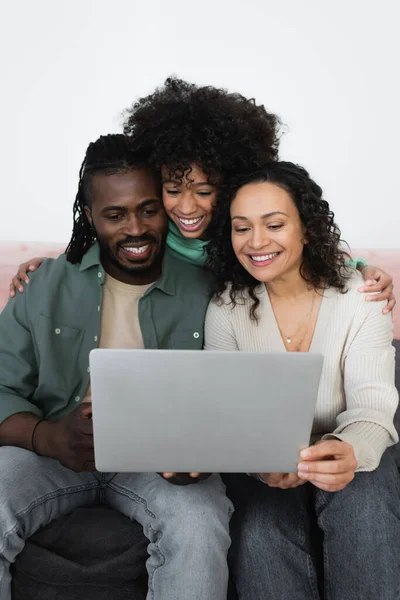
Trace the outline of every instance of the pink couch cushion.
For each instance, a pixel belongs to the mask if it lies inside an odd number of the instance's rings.
[[[9,285],[12,278],[17,272],[19,265],[34,257],[38,257],[42,256],[55,258],[65,250],[67,244],[55,243],[46,243],[32,242],[28,243],[8,242],[4,242],[0,241],[0,312],[4,307],[8,299],[9,291]]]
[[[66,244],[54,243],[41,243],[35,242],[29,243],[7,242],[0,242],[0,312],[7,301],[9,290],[9,284],[12,277],[16,272],[19,264],[33,257],[38,256],[56,257],[65,250]],[[367,250],[354,250],[354,255],[362,256],[371,264],[381,267],[393,275],[396,288],[400,291],[400,250]],[[400,339],[400,299],[394,311],[395,335],[396,339]]]

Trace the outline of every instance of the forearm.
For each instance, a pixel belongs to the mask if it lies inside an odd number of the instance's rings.
[[[32,436],[35,425],[41,420],[38,416],[31,413],[18,413],[13,415],[12,415],[3,421],[0,426],[0,446],[15,446],[27,449],[32,451]]]
[[[33,451],[42,456],[53,457],[54,444],[49,443],[53,436],[52,423],[37,416],[31,413],[18,413],[7,418],[0,426],[0,446],[14,446]]]
[[[358,464],[356,472],[368,471],[372,471],[378,467],[382,456],[387,447],[393,444],[395,440],[391,436],[389,431],[377,423],[360,421],[362,422],[355,422],[346,427],[339,432],[325,435],[322,439],[338,439],[353,446],[355,456]]]

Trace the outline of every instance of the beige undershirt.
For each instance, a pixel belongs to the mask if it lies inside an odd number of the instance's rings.
[[[151,286],[152,284],[138,286],[123,283],[106,274],[103,286],[103,294],[101,312],[101,322],[99,348],[127,349],[131,348],[138,349],[144,348],[143,339],[139,321],[138,308],[139,300]],[[91,402],[90,382],[82,402]]]

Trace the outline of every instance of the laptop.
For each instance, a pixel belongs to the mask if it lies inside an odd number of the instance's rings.
[[[90,354],[90,365],[96,470],[106,472],[295,472],[300,450],[308,446],[310,437],[323,360],[321,355],[310,353],[267,353],[179,350],[135,350],[95,349]]]

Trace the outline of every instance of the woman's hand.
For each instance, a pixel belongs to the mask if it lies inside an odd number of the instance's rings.
[[[302,461],[298,466],[298,477],[304,481],[308,481],[317,487],[325,491],[332,492],[339,491],[345,488],[354,478],[357,462],[354,453],[353,446],[345,442],[338,440],[324,440],[316,443],[315,445],[304,450],[300,453]]]
[[[373,266],[367,266],[359,269],[363,276],[366,284],[359,288],[359,291],[367,293],[380,292],[366,297],[366,300],[371,301],[378,301],[387,300],[387,306],[383,309],[383,313],[386,314],[393,310],[396,303],[396,299],[393,292],[393,279],[391,276],[381,269]]]
[[[18,288],[19,293],[23,293],[23,289],[22,282],[29,284],[29,279],[28,272],[32,272],[36,270],[42,263],[46,259],[43,257],[38,257],[29,260],[19,266],[17,274],[13,278],[11,283],[9,287],[9,297],[14,297]]]
[[[270,487],[277,487],[281,489],[288,489],[297,487],[307,482],[299,478],[297,473],[259,473],[260,478]]]

